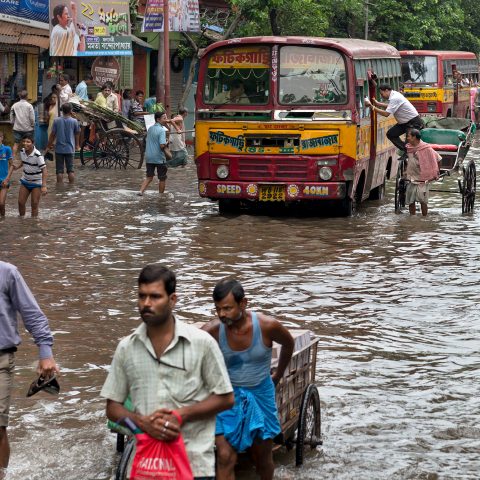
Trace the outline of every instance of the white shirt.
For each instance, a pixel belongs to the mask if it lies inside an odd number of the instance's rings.
[[[76,56],[75,47],[75,37],[76,33],[73,23],[71,23],[65,28],[64,28],[58,24],[53,27],[50,37],[50,56]]]
[[[411,120],[419,115],[417,111],[413,105],[400,93],[392,89],[388,101],[388,105],[386,109],[387,112],[393,115],[399,124],[406,124]]]
[[[70,99],[73,95],[73,93],[70,85],[67,82],[67,84],[62,87],[61,87],[59,95],[59,101],[60,107],[64,104],[69,102]]]

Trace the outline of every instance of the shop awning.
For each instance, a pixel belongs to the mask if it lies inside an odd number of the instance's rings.
[[[146,48],[150,50],[156,50],[159,48],[157,47],[153,47],[148,43],[144,40],[139,38],[132,34],[131,36],[132,42],[144,48]]]
[[[0,25],[0,43],[12,45],[33,46],[43,49],[48,49],[50,44],[49,35],[49,31],[7,22],[2,22]]]

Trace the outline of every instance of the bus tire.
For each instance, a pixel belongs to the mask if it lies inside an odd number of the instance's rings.
[[[340,216],[345,217],[349,217],[353,215],[355,213],[356,209],[356,200],[353,198],[348,197],[350,196],[346,196],[344,199],[339,202],[338,207],[338,212]]]
[[[227,199],[219,199],[219,213],[223,215],[223,214],[227,214],[238,213],[240,209],[240,202],[239,200]]]
[[[372,189],[369,195],[369,199],[372,200],[382,200],[384,197],[385,193],[386,181],[386,177],[387,175],[385,173],[384,179],[382,184]]]

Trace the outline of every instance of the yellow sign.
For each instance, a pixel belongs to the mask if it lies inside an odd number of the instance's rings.
[[[208,68],[270,68],[270,49],[267,47],[260,47],[251,46],[247,47],[241,47],[216,50],[210,57],[208,65]]]

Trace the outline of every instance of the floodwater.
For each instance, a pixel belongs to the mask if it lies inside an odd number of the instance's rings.
[[[41,392],[29,400],[24,397],[32,379],[36,351],[27,333],[18,355],[10,432],[12,454],[8,480],[110,479],[115,460],[114,437],[105,427],[104,402],[98,396],[118,340],[137,326],[136,281],[140,268],[149,262],[163,262],[178,272],[178,317],[188,321],[207,320],[212,315],[211,290],[218,279],[233,274],[243,281],[252,307],[276,316],[293,328],[310,328],[320,337],[317,377],[322,406],[323,447],[309,454],[302,470],[294,467],[294,454],[281,450],[276,456],[276,479],[478,479],[480,474],[480,316],[479,312],[480,208],[472,215],[462,215],[459,194],[432,192],[431,214],[427,219],[394,213],[391,184],[385,201],[364,204],[352,218],[272,217],[259,215],[219,216],[216,205],[197,197],[194,166],[170,172],[167,189],[171,192],[160,200],[153,186],[142,199],[135,195],[144,173],[140,171],[78,170],[76,185],[56,188],[51,174],[49,195],[42,201],[39,221],[16,218],[16,186],[10,190],[6,219],[0,222],[1,258],[18,265],[48,317],[55,336],[55,356],[61,368],[61,394],[57,399]],[[478,145],[469,154],[480,160]],[[241,478],[254,478],[252,471]]]

